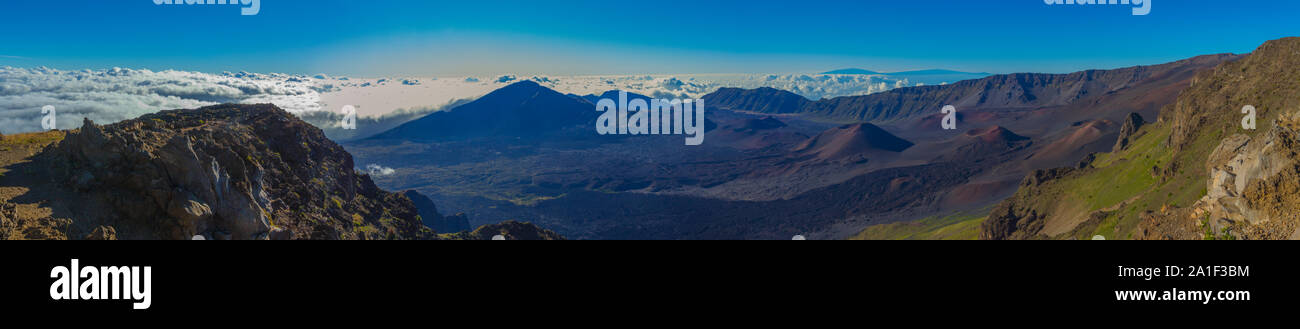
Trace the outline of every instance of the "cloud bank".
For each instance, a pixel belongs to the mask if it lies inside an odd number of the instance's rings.
[[[117,68],[98,71],[64,71],[46,68],[22,68],[0,67],[0,133],[40,131],[41,107],[54,106],[57,113],[57,129],[69,129],[79,126],[82,118],[89,118],[98,123],[111,123],[162,110],[182,108],[191,108],[222,103],[273,103],[296,112],[320,110],[320,92],[332,90],[338,86],[315,84],[312,79],[285,75],[244,73],[215,75],[195,72],[134,70]]]
[[[614,89],[667,98],[697,98],[723,87],[755,88],[768,87],[786,90],[814,99],[871,94],[896,88],[918,85],[907,80],[878,75],[718,74],[643,75],[631,76],[527,76],[505,75],[494,77],[387,77],[368,79],[337,77],[319,74],[313,76],[247,72],[214,74],[173,70],[161,71],[122,69],[68,71],[46,68],[24,68],[0,67],[0,133],[15,133],[41,131],[42,106],[55,106],[57,113],[57,129],[77,128],[84,117],[101,124],[111,123],[162,110],[198,107],[223,103],[271,103],[306,118],[339,137],[362,137],[374,131],[340,132],[328,126],[333,114],[345,105],[354,105],[361,117],[375,119],[375,129],[397,124],[431,111],[444,109],[481,96],[507,84],[523,80],[531,80],[561,92],[580,95],[601,94]]]

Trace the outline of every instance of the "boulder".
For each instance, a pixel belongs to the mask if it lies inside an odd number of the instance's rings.
[[[112,226],[101,226],[103,225],[97,227],[90,233],[86,235],[83,239],[86,240],[117,240],[117,236],[116,231]]]

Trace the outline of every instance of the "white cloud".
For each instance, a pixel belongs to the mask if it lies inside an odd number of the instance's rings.
[[[366,170],[370,175],[375,176],[385,176],[394,174],[395,170],[389,167],[385,167],[380,165],[374,164],[370,164],[366,166]]]
[[[917,85],[905,79],[898,79],[880,75],[786,75],[764,74],[684,74],[680,75],[638,76],[594,76],[566,77],[550,80],[554,82],[551,86],[561,92],[577,94],[600,94],[606,91],[617,89],[647,95],[684,95],[697,98],[723,87],[753,88],[768,87],[791,91],[813,100],[836,97],[864,95],[886,91],[891,89]]]

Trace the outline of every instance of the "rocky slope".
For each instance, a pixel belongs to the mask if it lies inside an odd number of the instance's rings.
[[[728,110],[778,114],[800,113],[813,102],[797,94],[790,92],[772,88],[764,87],[751,90],[736,88],[722,88],[701,98],[705,101],[706,106]]]
[[[464,217],[442,217],[426,197],[414,202],[407,194],[391,193],[377,188],[368,175],[356,172],[352,156],[324,136],[321,130],[272,105],[221,105],[197,109],[165,111],[101,127],[87,120],[80,129],[8,136],[0,140],[0,239],[75,239],[98,240],[134,239],[213,240],[312,239],[440,239],[420,220],[423,215],[448,223],[459,223],[460,232],[469,228]],[[553,237],[530,223],[512,223],[506,231],[521,236]],[[478,239],[479,235],[467,235],[457,239]]]
[[[1208,235],[1248,239],[1300,239],[1300,213],[1296,205],[1300,204],[1300,160],[1300,113],[1291,113],[1278,119],[1268,131],[1254,137],[1239,133],[1229,137],[1212,152],[1205,170],[1208,172],[1207,195],[1186,211],[1174,212],[1164,218],[1153,218],[1150,224],[1145,227],[1144,236],[1151,238],[1198,238],[1208,231]],[[1163,222],[1174,227],[1160,227]],[[1184,213],[1186,218],[1177,218]]]
[[[1024,181],[1018,194],[998,205],[981,228],[981,239],[1085,239],[1097,234],[1112,239],[1300,239],[1297,196],[1300,191],[1300,136],[1295,132],[1300,121],[1296,110],[1300,105],[1300,38],[1270,41],[1242,59],[1227,62],[1197,76],[1172,105],[1164,107],[1157,122],[1141,125],[1135,117],[1127,122],[1113,151],[1090,157],[1078,167],[1036,172]],[[1258,130],[1243,129],[1241,108],[1247,104],[1258,108]]]
[[[1181,239],[1194,238],[1233,239],[1300,239],[1300,197],[1300,151],[1296,126],[1300,123],[1300,56],[1300,37],[1269,41],[1243,60],[1218,67],[1213,73],[1202,76],[1168,112],[1173,130],[1168,141],[1177,153],[1206,159],[1203,164],[1184,168],[1202,174],[1198,177],[1204,184],[1204,196],[1192,205],[1153,215],[1139,227],[1141,237],[1149,239]],[[1243,115],[1240,109],[1247,104],[1257,108],[1257,130],[1242,129]]]
[[[368,176],[356,172],[350,155],[323,135],[320,130],[271,105],[224,105],[191,110],[165,111],[101,127],[87,120],[82,127],[34,157],[33,164],[54,183],[46,187],[69,193],[55,203],[75,203],[65,214],[82,230],[101,226],[113,228],[117,237],[131,239],[418,239],[433,236],[417,219],[417,208],[407,197],[378,189]]]

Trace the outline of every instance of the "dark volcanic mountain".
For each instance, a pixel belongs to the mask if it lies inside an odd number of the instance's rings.
[[[554,91],[531,81],[521,81],[492,92],[474,101],[447,111],[436,112],[370,138],[370,140],[444,140],[471,137],[500,136],[527,137],[553,132],[576,126],[593,123],[597,115],[594,111],[594,105],[580,98],[571,97]]]

